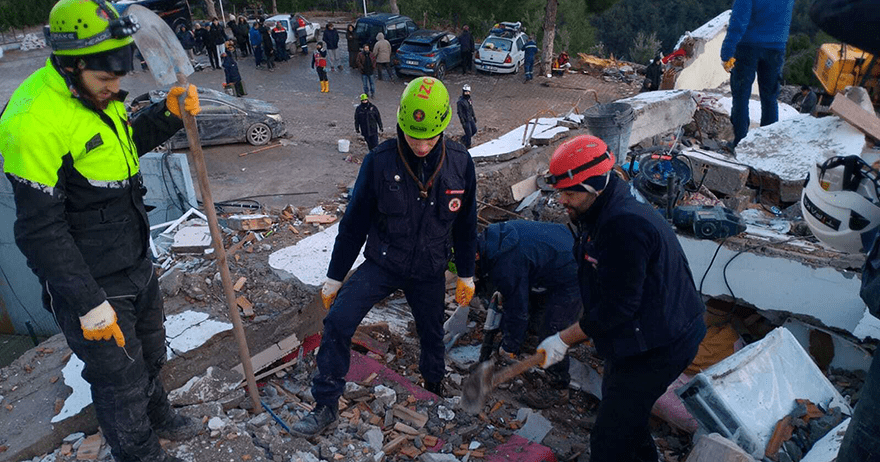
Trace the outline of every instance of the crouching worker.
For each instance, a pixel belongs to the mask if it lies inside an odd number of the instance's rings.
[[[447,89],[438,79],[422,77],[413,80],[404,90],[397,113],[397,138],[383,142],[365,158],[353,190],[351,201],[341,222],[322,294],[327,313],[317,361],[318,371],[312,383],[312,394],[316,402],[314,410],[292,426],[292,432],[301,436],[312,436],[321,432],[337,419],[339,397],[343,394],[346,375],[349,369],[351,339],[358,325],[373,306],[397,290],[402,289],[414,317],[421,345],[419,368],[427,391],[441,395],[445,368],[444,329],[445,270],[454,245],[458,272],[456,302],[467,305],[473,295],[474,258],[476,251],[476,180],[473,162],[464,147],[445,136],[444,131],[452,117]],[[365,242],[365,261],[343,285],[343,281]]]
[[[519,353],[530,326],[534,326],[539,338],[543,339],[564,329],[576,321],[583,310],[577,276],[577,268],[572,251],[574,239],[570,230],[562,224],[516,220],[490,225],[478,238],[478,278],[487,283],[501,294],[503,303],[500,330],[503,336],[499,351],[502,356],[513,357]],[[570,378],[568,356],[548,368],[549,386],[534,390],[522,398],[529,407],[540,409],[567,402]]]
[[[158,438],[187,439],[201,431],[202,424],[173,412],[158,374],[166,358],[163,304],[154,269],[147,253],[149,226],[143,200],[144,191],[138,156],[158,146],[182,127],[179,111],[200,112],[196,87],[171,89],[167,100],[143,109],[130,121],[123,102],[127,93],[119,89],[121,77],[132,71],[132,36],[138,23],[120,15],[108,0],[60,0],[51,10],[46,36],[53,51],[44,67],[29,76],[14,93],[0,120],[0,147],[16,203],[15,241],[42,284],[44,307],[52,312],[71,349],[85,364],[82,376],[89,383],[98,423],[116,461],[178,461],[163,451]],[[182,109],[178,97],[187,95]]]
[[[649,419],[652,406],[667,388],[692,361],[706,332],[703,316],[705,308],[695,286],[687,260],[676,236],[666,220],[653,208],[636,200],[629,192],[629,185],[612,172],[615,158],[601,139],[583,134],[558,147],[551,158],[547,182],[560,191],[560,201],[578,229],[575,256],[584,308],[580,321],[543,341],[537,350],[547,353],[542,367],[547,368],[561,360],[569,347],[591,337],[599,354],[605,359],[602,387],[602,399],[590,438],[592,462],[657,461],[657,451],[649,430]]]

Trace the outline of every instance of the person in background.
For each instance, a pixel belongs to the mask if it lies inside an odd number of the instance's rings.
[[[339,399],[343,393],[350,364],[350,346],[355,330],[374,305],[399,289],[403,290],[413,316],[420,343],[419,369],[426,390],[442,398],[445,372],[444,321],[446,283],[445,274],[453,246],[458,274],[455,301],[467,306],[473,296],[474,259],[476,254],[476,178],[473,160],[464,147],[443,135],[452,117],[448,92],[439,80],[422,76],[409,83],[403,93],[397,113],[397,137],[382,143],[364,158],[345,214],[342,219],[321,295],[327,312],[317,360],[318,370],[312,381],[312,394],[316,404],[313,411],[291,426],[291,434],[309,438],[320,433],[337,419]],[[366,260],[343,282],[363,246]]]
[[[571,68],[570,58],[566,51],[562,51],[559,55],[557,61],[558,65],[556,66],[560,69],[566,71]]]
[[[533,79],[533,70],[535,57],[538,50],[537,46],[533,38],[529,38],[524,48],[525,53],[524,60],[525,82],[527,82]]]
[[[328,22],[323,33],[323,40],[326,46],[328,65],[331,70],[335,67],[342,71],[342,65],[338,55],[339,41],[339,34],[335,29],[333,23]]]
[[[240,97],[246,95],[244,87],[237,63],[232,54],[234,47],[231,40],[227,48],[227,52],[222,55],[225,78],[224,88],[231,87],[234,89],[234,93],[236,97]]]
[[[349,56],[349,66],[352,68],[357,68],[357,58],[361,50],[358,38],[356,34],[354,25],[348,24],[346,32],[347,48]]]
[[[364,94],[369,94],[372,98],[374,95],[374,90],[373,73],[374,67],[373,62],[373,58],[371,53],[369,44],[363,44],[363,51],[357,54],[356,65],[360,72],[362,77],[363,89]]]
[[[213,69],[221,69],[219,57],[221,53],[225,52],[225,45],[227,38],[224,25],[220,23],[218,18],[214,17],[208,33],[210,45],[207,46],[210,61]]]
[[[655,57],[649,64],[646,69],[645,79],[641,90],[642,92],[655,91],[659,90],[663,72],[662,67],[662,56],[658,53]]]
[[[761,126],[769,125],[778,121],[778,109],[777,100],[792,16],[794,0],[734,0],[727,32],[722,44],[720,56],[724,69],[731,73],[730,84],[732,96],[732,104],[730,117],[734,130],[734,138],[730,146],[734,148],[747,135],[750,121],[749,112],[749,102],[754,81],[757,76],[761,107]]]
[[[816,108],[818,100],[816,93],[807,85],[802,85],[800,92],[795,95],[792,101],[793,106],[797,108],[800,113],[812,114]]]
[[[460,47],[461,45],[462,70],[462,74],[467,74],[468,71],[473,69],[473,55],[475,47],[473,36],[471,34],[468,25],[464,25],[463,30],[459,37]]]
[[[201,22],[195,22],[193,32],[195,37],[195,41],[194,54],[199,55],[206,51],[206,47],[210,40],[208,36],[208,29],[202,26]]]
[[[289,59],[286,42],[288,34],[282,23],[280,21],[276,21],[275,25],[271,30],[271,34],[274,41],[276,53],[275,59],[278,61],[288,61]]]
[[[546,369],[562,360],[569,347],[591,338],[598,354],[605,359],[602,381],[602,397],[590,438],[591,462],[658,461],[657,451],[649,426],[652,406],[668,387],[693,360],[706,331],[704,320],[705,307],[695,285],[687,259],[676,235],[664,217],[654,208],[637,200],[630,192],[629,184],[614,173],[615,158],[601,138],[582,134],[562,144],[553,153],[545,180],[560,192],[559,201],[578,230],[574,253],[584,310],[580,321],[542,341],[537,350],[546,356],[542,366]]]
[[[179,30],[177,36],[182,46],[190,60],[193,61],[195,60],[195,56],[193,50],[195,46],[195,37],[192,31],[188,30],[188,28],[184,25],[182,25]]]
[[[243,57],[247,57],[251,54],[253,49],[250,43],[249,36],[250,28],[245,17],[240,15],[233,29],[233,34],[237,42],[238,48],[241,52]]]
[[[237,25],[236,18],[234,14],[229,14],[229,19],[226,23],[226,27],[229,29],[232,34],[232,38],[227,36],[227,43],[230,38],[235,40],[236,36],[235,34]],[[238,51],[233,46],[233,54],[234,58],[238,58]],[[223,51],[221,53],[221,63],[222,61],[222,53],[229,53],[228,46],[225,46]]]
[[[385,69],[388,75],[389,80],[394,81],[393,74],[390,63],[391,59],[392,49],[389,41],[385,39],[384,34],[380,32],[377,35],[377,41],[374,47],[373,54],[373,58],[376,64],[376,70],[379,80],[382,80],[382,70]]]
[[[274,25],[273,21],[268,22],[260,21],[259,31],[261,38],[263,49],[264,58],[267,68],[270,72],[274,72],[275,65],[274,60],[275,53],[272,36],[271,35],[271,29]]]
[[[381,116],[377,107],[369,101],[367,94],[365,93],[360,95],[360,103],[356,109],[354,117],[356,133],[361,134],[368,146],[369,151],[375,149],[378,144],[378,133],[384,131]]]
[[[306,54],[308,53],[306,21],[301,15],[297,15],[295,21],[297,25],[297,36],[299,43],[301,54]]]
[[[254,56],[257,69],[262,69],[263,55],[262,36],[259,29],[259,22],[255,22],[249,32],[249,37],[252,48],[254,52]]]
[[[471,89],[470,85],[466,84],[462,88],[462,94],[457,102],[457,111],[464,133],[462,139],[462,143],[468,150],[471,146],[471,140],[477,131],[476,118],[470,95]]]
[[[327,51],[323,49],[323,42],[317,42],[315,51],[312,57],[311,67],[316,70],[319,78],[321,92],[329,92],[329,83],[326,70],[327,64],[327,58],[326,60]]]

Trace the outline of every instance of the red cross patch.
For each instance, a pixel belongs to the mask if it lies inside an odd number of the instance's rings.
[[[454,199],[451,199],[448,205],[450,211],[455,212],[456,212],[460,209],[461,205],[461,199],[457,198],[452,198]]]

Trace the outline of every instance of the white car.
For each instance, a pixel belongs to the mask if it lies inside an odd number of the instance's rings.
[[[298,14],[293,15],[285,14],[280,14],[266,18],[266,21],[280,22],[286,30],[288,35],[286,41],[288,49],[296,50],[299,46],[297,41],[295,21],[292,26],[292,17],[303,16]],[[306,23],[306,32],[307,42],[317,41],[318,32],[321,28],[320,24],[316,22],[312,22],[303,17]],[[252,27],[253,21],[249,21]]]
[[[476,70],[493,73],[517,73],[524,63],[525,55],[524,49],[527,38],[526,34],[520,31],[519,23],[501,23],[500,27],[493,29],[489,36],[483,41],[473,57]]]

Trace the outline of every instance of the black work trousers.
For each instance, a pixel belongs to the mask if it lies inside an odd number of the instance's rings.
[[[473,70],[473,52],[471,51],[467,52],[462,50],[461,54],[462,64],[462,74],[466,74],[468,71]]]
[[[606,360],[603,374],[602,397],[595,424],[590,436],[591,462],[658,462],[657,450],[650,432],[649,421],[652,407],[658,398],[665,393],[668,387],[692,361],[696,355],[699,344],[706,332],[705,324],[699,319],[690,331],[669,345],[653,349],[638,355],[612,360]]]
[[[846,432],[837,457],[837,462],[880,462],[880,408],[880,353],[875,352],[868,374],[861,393],[861,397],[857,404],[853,414],[852,419]]]
[[[83,377],[90,385],[98,422],[117,462],[155,462],[163,460],[164,454],[154,430],[167,424],[172,415],[170,404],[159,377],[160,370],[166,360],[163,302],[153,267],[149,260],[145,259],[133,269],[98,279],[117,315],[117,322],[125,338],[125,348],[118,347],[114,340],[98,341],[85,340],[77,313],[69,307],[61,306],[58,297],[52,297],[52,287],[44,288],[49,308],[53,311],[71,349],[84,362]]]

